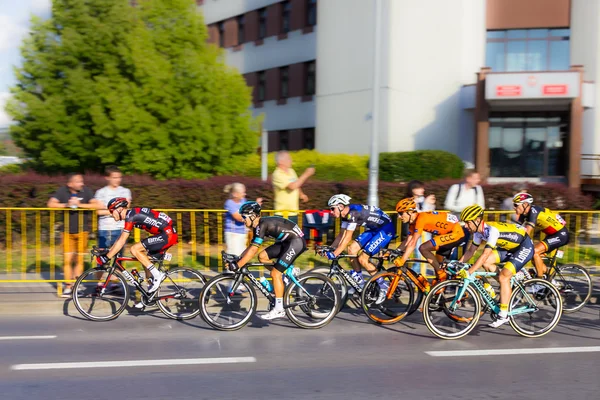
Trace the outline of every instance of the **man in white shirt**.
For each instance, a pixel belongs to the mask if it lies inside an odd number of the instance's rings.
[[[97,211],[98,216],[98,246],[101,248],[110,248],[114,242],[118,239],[124,226],[124,221],[115,221],[106,208],[108,201],[116,197],[125,197],[131,204],[132,196],[130,190],[121,186],[122,178],[122,172],[115,166],[108,166],[105,171],[105,175],[108,185],[100,189],[96,192],[94,198],[105,207]]]
[[[485,203],[483,190],[479,184],[481,180],[480,174],[473,170],[468,170],[465,174],[465,179],[464,183],[455,184],[451,186],[447,194],[444,205],[444,209],[452,212],[458,215],[467,207],[476,204],[485,209]]]

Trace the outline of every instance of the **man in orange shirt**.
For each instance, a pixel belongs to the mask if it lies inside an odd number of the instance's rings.
[[[404,252],[401,258],[394,261],[397,266],[403,266],[415,249],[418,240],[424,231],[432,234],[432,239],[422,244],[418,249],[421,253],[435,270],[437,282],[443,281],[447,278],[445,270],[440,269],[440,262],[444,257],[448,257],[453,249],[461,245],[466,242],[466,236],[463,227],[460,225],[459,220],[455,215],[445,212],[440,212],[432,211],[419,213],[415,202],[413,198],[406,198],[399,201],[396,206],[396,210],[402,222],[409,224],[409,235],[401,244],[397,249]]]

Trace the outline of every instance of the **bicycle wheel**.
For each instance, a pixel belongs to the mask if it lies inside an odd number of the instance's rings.
[[[318,273],[326,276],[332,280],[336,285],[338,289],[340,300],[338,311],[339,312],[345,307],[348,300],[349,294],[349,289],[343,276],[337,273],[332,273],[329,266],[323,266],[321,267],[316,267],[306,272],[309,273]]]
[[[592,280],[588,272],[581,266],[575,264],[557,265],[555,275],[552,282],[559,291],[563,300],[563,313],[572,313],[581,310],[590,299],[592,292]]]
[[[550,283],[545,280],[536,278],[525,281],[521,285],[513,288],[513,292],[509,301],[509,320],[510,324],[515,331],[521,335],[527,337],[539,337],[544,335],[551,331],[558,323],[562,314],[562,305],[561,296],[558,290]]]
[[[205,322],[214,328],[220,330],[229,331],[238,330],[247,324],[256,312],[257,306],[257,295],[254,287],[243,278],[235,292],[230,292],[238,276],[235,275],[218,275],[208,281],[200,293],[199,300],[199,307],[201,315]]]
[[[321,328],[326,325],[334,318],[337,313],[340,299],[338,289],[335,283],[325,275],[316,273],[306,273],[297,278],[300,288],[296,283],[292,282],[286,287],[283,300],[286,314],[291,321],[299,327],[307,329],[314,329]]]
[[[161,284],[158,290],[157,297],[157,306],[167,317],[179,320],[186,320],[196,317],[200,312],[198,305],[198,300],[200,293],[206,282],[205,278],[199,271],[189,268],[182,267],[169,270],[165,279]]]
[[[109,268],[94,268],[84,272],[77,280],[74,285],[72,298],[76,308],[85,318],[95,321],[108,321],[116,318],[126,309],[130,294],[130,288],[125,279],[118,271],[114,271],[103,293],[97,283],[105,282],[108,277]]]
[[[457,339],[463,337],[473,330],[480,318],[481,302],[479,295],[475,289],[471,286],[467,287],[465,292],[461,298],[457,298],[459,292],[463,285],[463,281],[459,280],[446,280],[434,286],[426,297],[423,304],[423,315],[425,324],[432,334],[443,339]]]
[[[413,285],[407,281],[406,276],[401,276],[393,293],[389,293],[391,283],[397,275],[395,272],[383,271],[369,278],[365,284],[362,294],[362,306],[363,310],[370,320],[379,324],[391,324],[397,322],[406,317],[413,303],[414,295]],[[375,304],[380,292],[380,282],[384,281],[388,284],[387,295],[385,300],[380,304]]]

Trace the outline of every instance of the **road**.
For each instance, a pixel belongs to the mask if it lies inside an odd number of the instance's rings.
[[[329,326],[319,330],[300,330],[286,320],[274,321],[269,325],[259,320],[236,332],[221,332],[210,329],[200,319],[184,322],[168,320],[157,312],[134,316],[123,315],[113,322],[95,323],[72,316],[3,317],[0,326],[0,398],[8,400],[59,399],[182,399],[381,399],[597,399],[599,390],[600,326],[598,306],[589,306],[577,314],[564,316],[559,326],[551,334],[539,339],[520,338],[509,326],[494,330],[485,326],[486,319],[467,337],[457,341],[446,341],[435,338],[428,332],[419,313],[396,325],[383,327],[372,324],[356,310],[342,312]],[[483,355],[435,357],[425,352],[484,350]],[[531,354],[485,355],[485,349],[513,349],[540,349]],[[156,364],[157,360],[165,365],[107,367],[100,362],[134,362]],[[550,354],[536,352],[569,347],[568,353]],[[25,338],[21,336],[43,336],[35,338]]]

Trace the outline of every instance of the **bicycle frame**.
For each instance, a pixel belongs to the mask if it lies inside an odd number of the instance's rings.
[[[362,293],[363,288],[353,279],[349,272],[342,267],[339,263],[339,259],[348,258],[350,259],[359,257],[356,255],[352,255],[344,254],[339,256],[335,259],[331,260],[330,271],[327,276],[330,277],[334,274],[338,273],[344,278],[345,282],[351,286],[355,289],[356,293]],[[370,258],[378,260],[376,267],[376,273],[377,273],[383,270],[383,263],[386,257],[372,257]]]
[[[489,307],[492,312],[499,315],[500,309],[499,304],[491,297],[484,287],[482,281],[476,277],[493,277],[497,276],[497,272],[481,272],[477,271],[469,275],[469,277],[462,280],[458,294],[451,303],[449,308],[453,313],[457,308],[457,302],[462,299],[469,285],[473,285],[479,293],[481,297]],[[513,286],[513,290],[521,290],[525,295],[530,304],[534,304],[534,301],[521,284],[513,276],[511,279],[511,286]],[[508,311],[509,316],[536,311],[536,308],[529,307],[519,307],[519,308]]]

